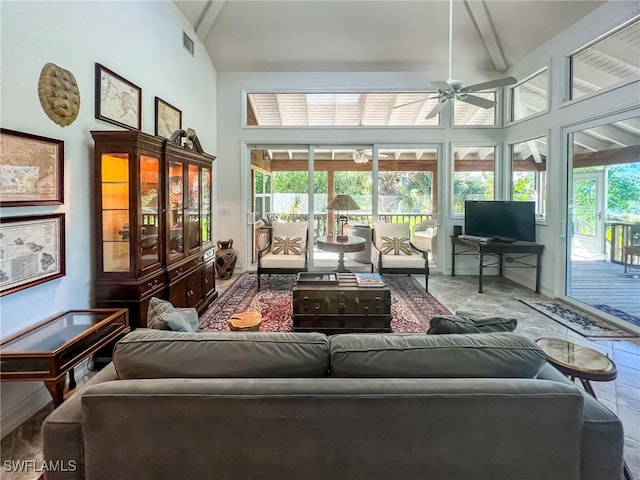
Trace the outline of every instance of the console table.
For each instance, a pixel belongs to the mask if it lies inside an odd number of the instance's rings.
[[[102,309],[72,310],[43,321],[0,342],[0,380],[5,381],[43,381],[53,399],[54,408],[62,403],[64,396],[64,389],[67,373],[69,373],[69,391],[76,387],[73,368],[106,345],[129,331],[128,309],[106,308]]]
[[[536,242],[517,241],[509,243],[504,242],[478,241],[462,238],[451,235],[452,247],[452,276],[455,276],[455,260],[457,255],[470,255],[479,256],[479,293],[483,293],[483,269],[489,267],[498,267],[500,276],[503,276],[503,267],[506,263],[510,268],[536,268],[535,292],[540,293],[541,256],[545,246]],[[536,256],[535,265],[522,261],[525,257]],[[460,251],[456,251],[456,246],[465,247]],[[485,256],[489,257],[488,263],[485,263]]]

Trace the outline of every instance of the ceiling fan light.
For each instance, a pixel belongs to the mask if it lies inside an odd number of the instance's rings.
[[[354,163],[363,164],[367,163],[369,160],[367,156],[362,152],[356,152],[353,159]]]

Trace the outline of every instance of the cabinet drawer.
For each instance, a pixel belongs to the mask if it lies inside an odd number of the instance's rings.
[[[164,282],[163,275],[161,272],[160,274],[145,281],[140,284],[139,287],[140,296],[144,296],[149,293],[162,287],[164,287]]]
[[[170,283],[178,279],[182,276],[188,274],[190,270],[203,263],[202,258],[198,257],[185,262],[178,265],[172,266],[168,269],[169,275],[169,281]]]

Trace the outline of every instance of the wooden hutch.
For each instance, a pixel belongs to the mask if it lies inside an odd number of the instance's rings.
[[[216,298],[212,228],[212,163],[216,157],[204,153],[196,136],[189,136],[180,129],[169,140],[137,131],[91,131],[95,146],[95,207],[97,279],[95,288],[96,302],[98,307],[125,307],[129,309],[131,328],[146,327],[148,303],[153,296],[168,300],[176,307],[195,307],[200,313]]]

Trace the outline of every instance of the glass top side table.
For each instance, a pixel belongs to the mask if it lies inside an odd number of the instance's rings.
[[[128,309],[106,309],[71,310],[38,323],[3,340],[0,344],[0,380],[5,381],[43,381],[53,398],[54,407],[62,403],[66,374],[69,373],[69,390],[75,388],[73,368],[105,345],[123,335],[129,331]]]

